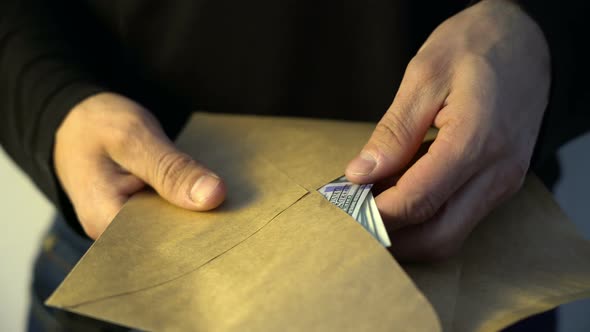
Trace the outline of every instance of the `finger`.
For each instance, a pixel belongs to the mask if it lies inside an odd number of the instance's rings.
[[[104,231],[119,212],[130,196],[119,194],[113,191],[109,191],[107,192],[103,192],[99,195],[82,203],[81,210],[76,205],[76,213],[85,232],[91,239],[96,240]],[[98,205],[101,209],[97,209]],[[92,206],[87,204],[92,203]]]
[[[432,219],[422,224],[409,226],[392,233],[392,245],[391,250],[397,259],[404,261],[434,261],[448,258],[458,251],[467,237],[478,223],[484,217],[505,198],[517,191],[522,181],[513,181],[508,185],[505,179],[514,178],[499,167],[493,166],[478,174],[471,179],[449,199],[444,208]]]
[[[432,69],[432,65],[415,59],[409,64],[397,94],[391,106],[377,125],[371,137],[358,156],[349,163],[345,172],[347,179],[354,182],[363,183],[374,183],[398,172],[406,166],[419,147],[428,129],[433,122],[437,112],[441,109],[448,92],[445,85],[446,79],[436,68]]]
[[[395,186],[381,193],[376,199],[384,220],[388,221],[393,229],[401,228],[409,224],[417,224],[432,218],[449,197],[477,172],[498,159],[497,142],[502,142],[501,135],[490,133],[494,126],[490,111],[494,106],[493,94],[483,87],[474,83],[471,74],[462,76],[454,82],[454,90],[445,100],[446,105],[436,114],[435,125],[440,128],[438,134],[426,153],[405,171]]]
[[[130,130],[117,139],[118,143],[108,151],[112,158],[124,168],[150,185],[164,198],[174,204],[183,208],[198,211],[208,210],[217,207],[224,200],[226,190],[223,181],[213,172],[195,161],[189,156],[179,151],[166,136],[158,125],[150,121],[132,125]]]
[[[93,173],[96,174],[96,181],[103,187],[123,197],[129,197],[145,187],[145,182],[138,177],[130,173],[112,160],[106,156],[102,156],[101,160],[97,166],[89,166],[94,169]]]
[[[433,128],[430,128],[424,143],[422,143],[417,152],[407,166],[399,172],[378,182],[375,182],[372,188],[373,195],[376,197],[383,192],[389,189],[395,185],[399,180],[405,171],[407,171],[407,168],[416,163],[417,160],[427,152],[435,137],[438,130],[430,130]]]
[[[95,169],[91,173],[95,175],[86,185],[81,187],[83,191],[74,196],[81,199],[74,200],[73,203],[78,217],[83,228],[90,238],[95,239],[99,237],[114,218],[131,195],[142,189],[146,184],[135,176],[118,170],[118,166],[108,159],[98,165],[89,165],[89,169]]]
[[[477,149],[472,145],[477,133],[467,128],[467,124],[457,129],[450,126],[446,126],[440,130],[437,138],[432,144],[424,155],[404,173],[394,186],[384,191],[376,197],[376,202],[384,220],[389,223],[395,229],[411,224],[421,223],[431,218],[453,193],[461,187],[476,171],[485,166],[486,159],[480,158]]]

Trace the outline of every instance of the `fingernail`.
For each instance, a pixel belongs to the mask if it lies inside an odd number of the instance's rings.
[[[348,166],[348,170],[351,174],[356,175],[369,175],[375,168],[377,164],[375,158],[369,153],[363,150]]]
[[[196,181],[191,190],[190,195],[191,200],[196,204],[200,204],[208,199],[212,195],[219,184],[220,180],[217,176],[207,174],[202,176]]]

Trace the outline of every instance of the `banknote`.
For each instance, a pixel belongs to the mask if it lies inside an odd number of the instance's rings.
[[[318,190],[326,199],[353,217],[360,224],[376,239],[383,245],[387,247],[391,246],[391,243],[371,191],[372,184],[356,184],[348,181],[345,177],[342,177],[324,186]]]

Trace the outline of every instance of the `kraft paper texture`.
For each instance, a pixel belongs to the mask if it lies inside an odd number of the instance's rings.
[[[374,124],[323,120],[225,115],[196,113],[177,140],[178,147],[217,172],[226,181],[229,196],[219,209],[208,212],[190,212],[173,206],[150,191],[134,195],[47,302],[48,305],[142,330],[175,331],[495,331],[527,316],[579,298],[590,297],[590,243],[580,236],[538,180],[531,174],[520,192],[480,223],[456,257],[441,263],[400,266],[392,255],[355,221],[315,191],[323,185],[341,176],[348,161],[358,152],[373,130]],[[433,139],[432,131],[425,140]]]

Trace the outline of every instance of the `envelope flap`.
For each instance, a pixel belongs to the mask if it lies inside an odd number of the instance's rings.
[[[531,175],[527,179],[523,188],[518,194],[483,220],[467,241],[461,253],[463,264],[460,275],[460,290],[458,294],[453,326],[453,331],[496,331],[527,316],[553,308],[561,304],[590,296],[590,241],[585,240],[577,231],[542,184],[535,176]]]
[[[460,252],[453,259],[437,264],[409,264],[404,267],[418,287],[431,302],[438,314],[445,331],[498,331],[515,322],[528,316],[551,309],[563,303],[590,296],[590,243],[579,234],[535,175],[529,175],[521,191],[482,220],[467,240]]]
[[[433,309],[385,249],[355,223],[349,222],[349,217],[317,193],[311,193],[303,198],[246,241],[203,267],[169,282],[147,289],[78,305],[69,310],[147,330],[201,331],[440,331],[440,325]]]
[[[153,286],[192,271],[227,251],[253,234],[308,192],[298,185],[266,159],[260,150],[255,149],[247,137],[255,128],[240,126],[233,129],[222,122],[207,121],[208,117],[197,117],[189,123],[190,130],[185,130],[178,140],[178,144],[184,151],[214,170],[225,179],[230,194],[221,207],[211,212],[190,212],[171,205],[152,192],[146,192],[136,195],[127,203],[104,233],[96,242],[49,300],[48,304],[59,306],[69,306]]]

